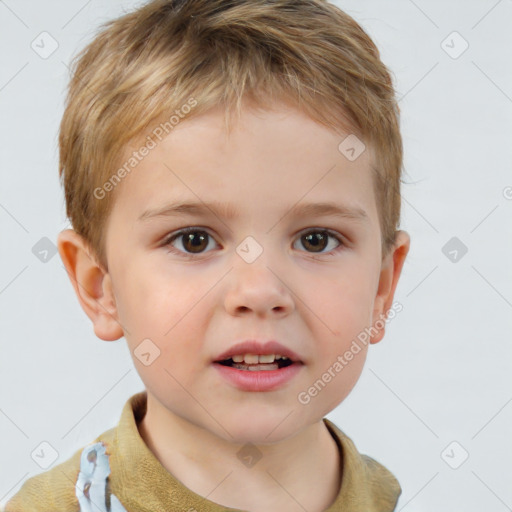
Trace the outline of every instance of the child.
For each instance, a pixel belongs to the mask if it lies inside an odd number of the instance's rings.
[[[369,344],[383,339],[386,319],[394,309],[393,296],[410,244],[409,234],[399,230],[402,142],[392,80],[371,39],[352,18],[325,0],[154,0],[104,25],[94,40],[77,56],[59,134],[60,168],[69,219],[74,227],[58,234],[58,249],[82,307],[93,323],[95,334],[105,342],[125,338],[146,389],[127,400],[118,425],[75,452],[71,458],[28,480],[6,505],[5,512],[166,511],[336,511],[385,512],[394,510],[402,488],[391,472],[374,459],[359,453],[350,438],[324,416],[346,399],[361,374]]]

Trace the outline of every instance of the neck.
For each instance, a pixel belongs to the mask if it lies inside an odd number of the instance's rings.
[[[273,510],[307,510],[311,512],[321,512],[327,509],[335,500],[340,488],[341,478],[339,450],[335,441],[322,420],[306,427],[293,437],[273,444],[259,445],[244,452],[243,447],[220,438],[211,432],[175,415],[152,398],[148,392],[147,413],[138,426],[141,437],[163,467],[191,491],[223,506],[255,512]]]

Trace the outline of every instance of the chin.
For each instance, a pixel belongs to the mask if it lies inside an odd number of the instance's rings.
[[[236,444],[242,444],[251,443],[257,445],[268,445],[281,442],[298,433],[304,426],[296,414],[291,414],[287,419],[286,417],[289,412],[281,411],[279,415],[265,413],[261,409],[258,411],[246,412],[225,418],[215,417],[226,430],[215,423],[215,433],[225,441]]]

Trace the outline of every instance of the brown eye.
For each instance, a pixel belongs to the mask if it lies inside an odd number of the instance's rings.
[[[308,248],[312,248],[316,252],[321,252],[327,245],[328,238],[325,233],[321,232],[317,232],[314,234],[307,234],[302,237],[304,247]]]
[[[195,232],[182,235],[183,245],[186,250],[194,253],[198,253],[205,249],[207,245],[207,238],[209,235],[202,232]]]
[[[169,238],[164,244],[164,246],[169,246],[170,252],[178,253],[185,256],[193,254],[198,254],[203,253],[208,246],[209,240],[211,237],[206,231],[195,228],[188,228],[178,232]],[[174,244],[175,241],[180,242],[177,249]]]
[[[317,230],[312,230],[304,234],[300,238],[300,243],[307,251],[307,252],[320,254],[331,255],[344,248],[344,245],[340,237],[326,230],[319,229]],[[334,239],[339,244],[327,251],[325,251],[329,244],[329,239]]]

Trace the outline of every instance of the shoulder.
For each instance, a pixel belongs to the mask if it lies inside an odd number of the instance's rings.
[[[402,491],[401,487],[396,477],[382,464],[373,458],[359,452],[354,443],[346,434],[333,423],[324,417],[325,423],[339,446],[342,457],[342,482],[340,492],[341,501],[345,501],[349,496],[353,497],[355,510],[359,510],[358,505],[362,510],[374,512],[394,512]]]
[[[4,506],[1,512],[79,512],[86,509],[81,508],[79,499],[86,495],[89,488],[88,475],[93,467],[105,472],[105,479],[110,472],[108,468],[108,457],[114,448],[116,427],[104,432],[89,444],[80,448],[67,460],[42,473],[36,475],[25,481],[20,489]]]
[[[365,469],[367,477],[367,483],[376,504],[386,504],[390,511],[394,511],[402,491],[401,487],[396,477],[383,465],[374,459],[361,453],[361,457],[365,464]]]

